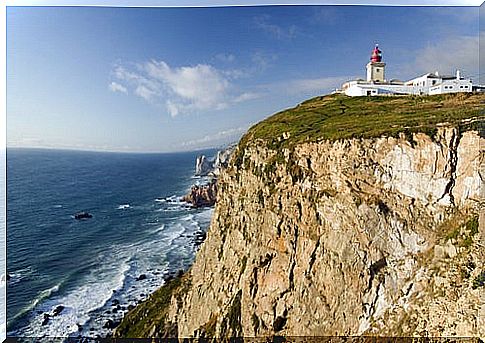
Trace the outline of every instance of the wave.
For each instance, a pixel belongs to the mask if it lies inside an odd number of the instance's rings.
[[[36,306],[42,302],[44,300],[48,298],[53,294],[59,291],[60,286],[64,283],[64,280],[60,282],[51,287],[40,292],[37,297],[32,300],[31,303],[22,309],[15,315],[13,316],[12,321],[12,322],[19,318],[23,316],[27,313],[31,311],[36,308]]]
[[[95,262],[87,267],[90,271],[81,279],[76,281],[76,285],[64,287],[62,293],[58,292],[60,284],[43,291],[36,300],[22,311],[22,316],[29,312],[28,326],[23,326],[14,333],[19,336],[42,337],[64,337],[82,335],[107,335],[111,330],[102,327],[108,320],[119,321],[128,310],[128,306],[135,305],[163,285],[166,275],[188,267],[192,261],[195,251],[193,243],[194,235],[207,227],[213,209],[191,209],[190,213],[185,212],[186,208],[176,195],[168,197],[170,201],[163,205],[163,209],[176,208],[180,212],[170,219],[157,215],[163,222],[147,230],[148,234],[126,244],[112,245],[97,256]],[[52,314],[59,304],[63,306],[63,310],[55,316],[50,316],[46,323],[44,317],[45,312]],[[29,269],[14,271],[21,275],[28,273]],[[156,207],[152,207],[152,214],[159,210]],[[125,206],[130,204],[121,204],[118,208]],[[143,274],[145,278],[139,278]]]
[[[66,337],[71,334],[78,332],[79,326],[83,325],[90,320],[90,313],[102,307],[113,296],[113,290],[119,290],[123,285],[126,273],[129,269],[128,260],[125,260],[113,266],[109,265],[115,261],[110,261],[103,266],[92,271],[83,284],[71,290],[66,294],[50,297],[53,293],[58,291],[60,284],[57,285],[48,290],[44,291],[28,308],[24,309],[24,313],[36,309],[32,313],[29,320],[30,325],[16,333],[22,336],[42,337],[40,336],[61,337]],[[59,305],[63,305],[63,309],[58,315],[49,317],[49,321],[45,322],[44,313],[52,314]]]
[[[161,226],[151,231],[150,233],[155,234],[162,232],[165,228],[165,225],[161,225]]]
[[[15,270],[11,272],[9,272],[10,279],[8,282],[11,286],[30,276],[34,274],[35,270],[30,266],[27,267]]]
[[[122,204],[118,206],[117,209],[126,209],[130,208],[130,204]]]

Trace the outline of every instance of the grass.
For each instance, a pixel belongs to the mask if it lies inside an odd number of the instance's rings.
[[[142,303],[138,305],[124,317],[121,323],[115,330],[115,337],[119,337],[142,338],[149,337],[154,326],[157,328],[153,336],[177,336],[177,328],[166,322],[168,308],[171,302],[172,296],[176,296],[179,302],[182,295],[186,292],[186,288],[190,285],[190,277],[188,273],[180,277],[177,277],[169,281],[163,286],[156,291],[146,300]]]
[[[433,138],[437,131],[437,124],[444,123],[463,127],[465,130],[478,127],[478,121],[485,119],[485,94],[459,93],[429,96],[402,96],[350,97],[338,94],[316,97],[306,101],[293,108],[279,112],[250,128],[240,141],[238,152],[235,158],[235,164],[242,167],[244,150],[249,143],[259,140],[265,141],[267,147],[276,150],[283,148],[290,148],[298,143],[355,138],[370,138],[384,136],[392,136],[396,137],[402,132],[412,145],[412,133],[423,132]],[[466,121],[473,118],[478,120]]]

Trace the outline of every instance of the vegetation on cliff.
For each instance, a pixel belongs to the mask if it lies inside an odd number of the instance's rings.
[[[436,131],[437,124],[444,123],[455,125],[476,125],[477,121],[472,119],[485,118],[485,94],[459,93],[429,96],[408,96],[394,97],[384,96],[362,97],[350,97],[338,94],[316,97],[303,102],[296,107],[279,112],[253,126],[241,140],[239,148],[240,153],[248,143],[259,139],[264,140],[269,148],[279,148],[288,147],[303,142],[309,142],[329,139],[330,140],[379,137],[384,135],[395,136],[402,132],[407,135],[417,132],[427,133],[432,137]]]
[[[150,297],[130,311],[125,317],[120,325],[115,329],[114,337],[120,337],[141,338],[158,336],[157,333],[164,332],[166,336],[172,337],[177,336],[177,326],[166,321],[168,315],[167,311],[171,302],[172,296],[181,302],[181,296],[185,293],[187,288],[190,287],[190,275],[186,274],[174,278],[170,280],[162,287],[149,296]]]

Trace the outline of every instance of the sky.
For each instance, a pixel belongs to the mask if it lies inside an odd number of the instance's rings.
[[[252,125],[274,113],[317,95],[327,94],[349,79],[365,77],[365,67],[375,43],[379,43],[386,64],[386,78],[406,80],[426,72],[454,73],[456,69],[478,81],[480,75],[478,66],[479,7],[393,7],[371,6],[250,6],[244,7],[195,8],[32,7],[7,7],[7,147],[33,147],[132,152],[171,152],[217,147],[237,140]]]

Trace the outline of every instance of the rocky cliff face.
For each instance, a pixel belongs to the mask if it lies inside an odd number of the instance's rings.
[[[195,171],[195,176],[218,176],[223,168],[227,167],[231,155],[235,148],[235,144],[231,144],[224,149],[218,151],[215,158],[211,159],[208,158],[204,155],[199,155],[196,160]]]
[[[400,336],[418,335],[441,336],[485,336],[485,284],[483,237],[480,233],[478,216],[482,203],[480,166],[484,158],[479,145],[484,142],[477,131],[460,132],[457,126],[440,126],[432,138],[422,133],[406,136],[301,143],[290,149],[272,150],[257,139],[235,153],[228,168],[224,169],[218,180],[218,200],[207,238],[197,255],[194,265],[170,292],[156,320],[144,320],[139,336],[160,336],[175,333],[180,336],[261,336],[277,334],[291,336],[314,335],[349,335],[370,334]],[[130,327],[140,326],[136,314],[130,314],[116,335],[134,335]]]

